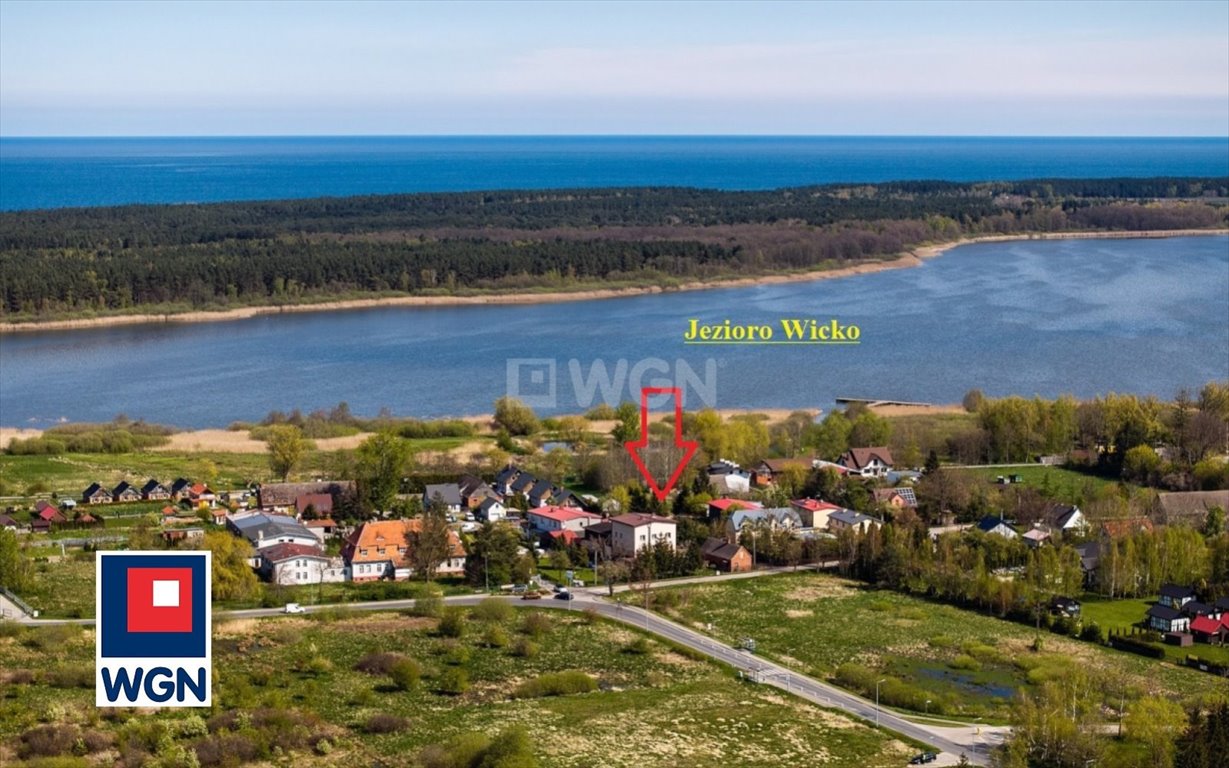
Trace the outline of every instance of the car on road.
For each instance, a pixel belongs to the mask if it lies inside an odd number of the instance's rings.
[[[305,613],[305,608],[298,603],[287,603],[284,608],[284,614],[300,614]]]
[[[523,595],[521,599],[524,600],[536,600],[541,599],[541,593],[535,591],[531,592],[528,592]]]
[[[918,765],[927,764],[933,762],[937,759],[937,754],[932,752],[924,752],[913,757],[909,762],[910,765]]]
[[[564,600],[570,601],[575,599],[575,595],[565,589],[555,595],[555,599]]]
[[[514,584],[511,590],[513,594],[526,594],[528,587],[524,584]]]

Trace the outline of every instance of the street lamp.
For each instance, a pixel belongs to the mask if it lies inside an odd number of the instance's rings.
[[[879,686],[887,679],[881,679],[876,681],[875,688],[876,726],[879,726],[879,715],[880,711],[879,700]]]
[[[931,704],[933,700],[927,699],[924,706],[925,707],[924,712],[927,716],[928,714],[928,709],[930,702]]]

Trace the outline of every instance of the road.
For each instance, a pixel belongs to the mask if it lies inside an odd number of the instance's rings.
[[[989,752],[1005,738],[1008,729],[1003,727],[945,726],[910,721],[857,695],[794,671],[771,661],[725,644],[668,619],[638,607],[610,601],[605,596],[606,588],[573,589],[575,599],[568,601],[546,598],[535,601],[524,601],[515,597],[498,597],[516,606],[578,611],[591,610],[607,618],[629,625],[693,650],[733,668],[752,681],[775,687],[824,707],[840,711],[936,748],[941,754],[935,765],[954,765],[963,753],[973,765],[990,765]],[[309,613],[338,608],[359,611],[403,610],[414,607],[414,599],[304,606],[304,612]],[[215,620],[284,616],[284,607],[215,611]],[[657,582],[662,585],[751,578],[769,573],[759,571],[748,574],[732,574]],[[444,597],[448,605],[472,606],[490,597],[483,594]],[[46,620],[23,617],[26,624],[94,623],[92,619],[70,620]]]

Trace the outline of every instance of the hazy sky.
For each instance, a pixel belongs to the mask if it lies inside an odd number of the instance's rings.
[[[1,2],[0,7],[0,135],[319,134],[672,134],[1229,135],[1229,2],[817,3],[365,3]]]

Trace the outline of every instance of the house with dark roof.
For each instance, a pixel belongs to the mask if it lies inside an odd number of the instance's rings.
[[[1177,610],[1182,608],[1185,604],[1196,599],[1196,593],[1192,587],[1168,583],[1160,586],[1158,604]]]
[[[334,508],[334,497],[327,493],[308,493],[296,497],[294,506],[297,517],[320,519],[327,518],[332,515]]]
[[[560,491],[548,480],[538,480],[534,485],[525,492],[529,507],[534,508],[550,505],[552,498]]]
[[[445,512],[455,515],[460,513],[463,505],[460,487],[457,483],[448,483],[444,484],[429,484],[425,486],[422,503],[424,509],[428,509],[435,505],[442,505]]]
[[[182,500],[187,498],[190,490],[193,485],[192,480],[181,477],[172,482],[170,489],[171,498],[175,500]]]
[[[1052,505],[1047,509],[1044,517],[1047,524],[1051,529],[1065,533],[1071,532],[1081,533],[1087,530],[1088,526],[1087,520],[1078,506],[1063,504]]]
[[[492,487],[477,477],[468,474],[461,476],[458,482],[458,486],[463,506],[470,510],[475,510],[487,499],[493,499],[502,500],[502,494],[497,493]]]
[[[879,504],[896,509],[917,509],[917,501],[914,488],[901,486],[903,487],[877,488],[872,491],[873,499]]]
[[[507,517],[507,509],[503,502],[496,498],[486,498],[479,505],[475,512],[475,518],[480,521],[493,523],[503,520]]]
[[[701,558],[721,572],[730,573],[749,572],[753,567],[751,554],[746,548],[738,544],[730,543],[723,539],[714,537],[706,540],[701,548]]]
[[[1208,510],[1214,507],[1219,507],[1223,510],[1229,510],[1229,490],[1219,490],[1215,491],[1163,492],[1158,493],[1153,515],[1157,522],[1166,525],[1183,523],[1200,529],[1206,521]]]
[[[1185,632],[1189,629],[1191,620],[1189,616],[1184,615],[1180,610],[1157,602],[1149,608],[1146,614],[1147,627],[1163,633],[1176,632]]]
[[[139,490],[126,481],[121,481],[111,492],[113,501],[117,503],[129,503],[141,500],[141,494]]]
[[[1016,539],[1020,534],[1000,516],[988,516],[981,519],[977,524],[976,529],[988,535],[997,535],[1009,539]]]
[[[868,447],[864,448],[852,448],[839,458],[837,463],[845,468],[849,474],[855,474],[865,478],[875,478],[882,477],[892,470],[893,462],[890,450],[885,447]]]
[[[247,540],[258,550],[281,543],[290,543],[308,546],[318,546],[319,540],[317,535],[293,517],[266,513],[255,513],[227,518],[227,524],[230,529]]]
[[[98,504],[111,503],[113,500],[111,491],[96,482],[93,483],[83,491],[82,498],[83,502],[90,504]]]
[[[738,509],[731,513],[726,523],[726,540],[732,542],[737,542],[744,528],[766,527],[772,530],[780,530],[795,531],[803,528],[801,517],[794,508],[769,508],[767,509]]]
[[[15,532],[20,527],[18,522],[14,518],[7,514],[0,514],[0,530],[7,530]]]
[[[1081,544],[1074,547],[1080,558],[1081,569],[1083,573],[1085,586],[1090,588],[1095,586],[1097,581],[1097,571],[1100,559],[1102,546],[1100,541],[1095,540]]]
[[[353,493],[355,487],[353,481],[318,481],[298,483],[266,483],[257,487],[257,505],[260,509],[288,512],[295,508],[296,500],[301,496],[315,494],[327,494],[337,499],[344,495]]]
[[[854,510],[842,509],[828,514],[828,530],[835,534],[845,530],[852,530],[863,534],[872,526],[879,527],[882,521]]]
[[[1180,610],[1193,619],[1200,616],[1208,616],[1218,621],[1224,612],[1214,605],[1205,604],[1196,600],[1191,600],[1182,605]]]
[[[752,473],[743,469],[736,463],[723,459],[712,463],[705,470],[708,483],[713,493],[719,494],[740,493],[747,493],[751,491]]]
[[[140,490],[140,494],[142,499],[151,501],[156,500],[169,500],[172,495],[171,491],[156,479],[151,478],[144,484]]]

